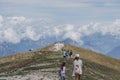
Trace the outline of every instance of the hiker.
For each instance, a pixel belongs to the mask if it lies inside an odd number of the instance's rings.
[[[71,76],[75,76],[75,80],[81,80],[82,70],[82,65],[83,67],[82,60],[79,59],[80,55],[79,57],[79,54],[76,54],[73,64],[74,68],[73,71],[73,75]]]
[[[29,49],[30,53],[33,49],[31,48]]]
[[[72,54],[73,54],[72,50],[70,50],[69,55],[70,58],[72,58]]]
[[[62,63],[62,64],[59,72],[60,76],[61,79],[59,80],[65,80],[66,78],[66,69],[65,62]]]
[[[70,59],[69,58],[69,50],[67,50],[66,53],[66,60]]]
[[[62,54],[65,61],[66,59],[66,54],[67,54],[65,49],[62,49]]]

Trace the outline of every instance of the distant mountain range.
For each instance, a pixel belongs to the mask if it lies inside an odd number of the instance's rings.
[[[15,50],[11,48],[8,44],[4,43],[2,44],[0,44],[0,56],[4,56],[8,55],[9,52],[9,55],[12,54],[16,53],[13,51]]]
[[[109,52],[108,55],[112,57],[120,59],[120,46],[119,46],[117,47],[116,47]]]
[[[68,44],[77,45],[75,46],[80,46],[80,43],[77,42],[72,40],[73,39],[68,38],[64,40],[61,42]]]
[[[98,33],[99,34],[95,34],[88,36],[84,36],[82,39],[84,42],[83,48],[84,47],[88,49],[92,49],[91,50],[106,54],[112,50],[114,48],[118,46],[120,46],[120,42],[119,44],[120,40],[120,39],[116,39],[114,36],[108,35],[104,35],[104,36]]]
[[[1,57],[6,56],[17,53],[26,52],[30,51],[29,50],[29,49],[36,50],[36,49],[44,47],[50,44],[51,44],[56,41],[53,37],[53,41],[52,38],[48,38],[50,39],[47,39],[43,40],[45,39],[41,40],[41,39],[37,41],[27,40],[23,40],[19,43],[15,44],[5,42],[0,44],[0,55]]]
[[[23,40],[19,43],[15,44],[4,42],[5,43],[0,43],[0,55],[1,57],[4,56],[10,55],[16,53],[24,52],[28,52],[30,50],[28,49],[36,50],[36,49],[44,47],[50,44],[52,44],[58,41],[64,42],[65,43],[74,45],[88,49],[94,51],[105,54],[112,56],[116,58],[120,57],[119,56],[119,54],[113,54],[113,52],[117,51],[116,50],[115,48],[118,46],[120,46],[120,42],[119,44],[120,39],[117,39],[112,36],[108,35],[106,35],[104,36],[98,33],[99,34],[95,34],[87,36],[82,37],[81,40],[83,41],[83,45],[80,44],[82,43],[79,43],[69,38],[65,39],[62,39],[62,37],[47,37],[43,39],[39,39],[38,41],[27,40]],[[117,48],[118,49],[117,52],[117,53],[120,51],[118,51],[119,49]],[[115,51],[113,50],[115,49]]]

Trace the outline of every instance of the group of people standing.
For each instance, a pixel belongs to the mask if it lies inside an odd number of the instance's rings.
[[[62,49],[62,53],[64,60],[67,60],[72,57],[73,52],[71,51],[73,50],[68,50]]]
[[[81,80],[82,70],[82,68],[83,64],[81,58],[80,60],[80,55],[78,54],[76,54],[74,58],[73,65],[73,72],[72,76],[76,77],[75,78],[75,80]],[[65,62],[62,63],[62,64],[59,72],[60,76],[61,79],[59,80],[65,80],[66,78],[67,68],[65,64],[67,63]],[[62,49],[62,53],[63,57],[64,60],[68,60],[68,57],[71,58],[73,54],[72,50],[68,51],[70,50],[66,51],[65,49]]]

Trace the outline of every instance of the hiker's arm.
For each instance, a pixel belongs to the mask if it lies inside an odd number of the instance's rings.
[[[82,62],[82,67],[84,70],[85,66],[83,64],[83,60]]]

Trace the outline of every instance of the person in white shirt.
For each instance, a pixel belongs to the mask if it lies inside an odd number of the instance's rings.
[[[73,71],[73,75],[71,76],[75,76],[75,80],[81,80],[82,71],[82,67],[83,65],[82,60],[79,59],[80,55],[78,54],[76,54],[73,64],[74,68]]]

